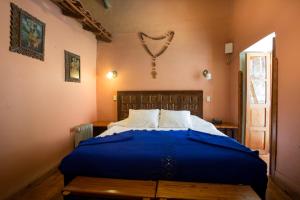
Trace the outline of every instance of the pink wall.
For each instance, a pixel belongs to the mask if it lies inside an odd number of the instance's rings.
[[[83,30],[80,24],[69,18],[62,16],[59,9],[48,0],[12,0],[19,6],[46,23],[45,62],[9,51],[10,0],[0,0],[0,7],[0,77],[0,131],[1,137],[0,144],[1,148],[0,155],[0,200],[23,187],[48,170],[58,164],[62,157],[71,150],[73,138],[70,134],[70,128],[81,123],[89,122],[96,119],[96,58],[97,44],[93,35]],[[64,49],[81,55],[81,84],[64,82]]]
[[[168,1],[154,0],[131,0],[127,1],[121,0],[112,0],[112,9],[102,16],[102,20],[113,31],[113,42],[110,44],[102,43],[98,43],[97,69],[97,111],[99,120],[116,120],[116,102],[113,101],[113,95],[119,90],[203,90],[205,97],[209,95],[213,98],[211,103],[204,102],[204,117],[208,119],[215,117],[221,118],[226,121],[230,119],[229,101],[230,97],[228,92],[230,67],[226,63],[224,52],[224,43],[228,41],[229,36],[228,32],[230,9],[230,1],[208,0],[191,0],[187,1],[177,0]],[[142,46],[137,36],[138,31],[142,31],[150,35],[161,35],[169,30],[175,30],[175,36],[173,41],[164,54],[158,58],[157,65],[158,76],[156,80],[151,78],[151,59]],[[106,79],[105,74],[112,69],[117,70],[119,75],[117,79],[111,81]],[[213,80],[209,81],[205,80],[201,74],[205,68],[212,72]]]
[[[98,120],[116,120],[116,104],[112,99],[117,90],[171,90],[202,89],[205,96],[212,95],[212,103],[204,103],[204,118],[220,117],[224,120],[237,121],[237,74],[239,67],[239,52],[273,31],[277,33],[277,47],[279,62],[279,116],[278,155],[276,176],[299,193],[300,179],[300,135],[296,126],[300,116],[300,107],[296,105],[300,102],[300,87],[297,83],[299,70],[297,61],[300,44],[300,29],[297,23],[300,18],[300,2],[296,0],[281,1],[277,0],[208,0],[168,0],[112,0],[113,9],[101,13],[100,20],[114,34],[113,43],[97,43],[93,35],[83,30],[77,22],[61,15],[59,9],[48,0],[12,0],[18,5],[46,23],[46,45],[44,62],[8,51],[9,45],[9,21],[10,13],[9,0],[1,0],[0,5],[0,60],[1,64],[0,71],[0,131],[1,135],[0,168],[0,199],[19,189],[57,164],[65,154],[71,150],[72,138],[70,128],[78,124],[96,120],[96,96]],[[150,75],[150,58],[143,49],[137,37],[137,32],[141,31],[153,35],[160,35],[168,30],[175,30],[175,37],[169,48],[157,61],[158,78],[154,81]],[[81,55],[82,84],[64,82],[64,49]],[[234,38],[236,52],[231,66],[225,65],[224,43]],[[105,78],[106,72],[115,68],[119,74],[118,79],[110,81]],[[213,81],[207,81],[200,74],[205,67],[213,73]],[[96,59],[97,61],[97,87],[96,82]],[[98,11],[92,5],[91,10]]]
[[[279,60],[279,80],[278,131],[277,160],[276,177],[286,185],[293,189],[300,197],[300,132],[298,127],[300,116],[300,91],[299,78],[300,71],[299,64],[300,40],[300,27],[298,22],[300,21],[300,1],[296,0],[242,0],[235,0],[233,9],[232,34],[235,45],[235,53],[234,60],[231,71],[231,90],[232,102],[231,100],[232,119],[237,121],[237,75],[239,67],[239,53],[249,46],[270,33],[276,32],[277,50],[277,56]]]

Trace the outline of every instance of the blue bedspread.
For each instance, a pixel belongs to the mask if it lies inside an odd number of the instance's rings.
[[[191,130],[183,131],[128,131],[120,134],[98,138],[92,138],[81,143],[74,151],[64,158],[59,168],[67,180],[79,175],[84,176],[102,177],[132,179],[153,180],[172,180],[198,182],[220,183],[235,184],[244,184],[251,185],[260,197],[264,199],[267,184],[266,165],[259,157],[257,152],[252,151],[234,140],[226,137],[212,135]]]

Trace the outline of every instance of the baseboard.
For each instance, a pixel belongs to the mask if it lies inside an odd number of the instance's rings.
[[[29,180],[18,186],[8,193],[6,197],[3,198],[8,200],[11,198],[15,195],[27,188],[35,184],[37,184],[43,180],[47,177],[48,177],[57,170],[59,165],[60,161],[59,161],[55,163],[54,164],[38,173],[33,177]]]
[[[293,199],[300,199],[300,184],[297,183],[293,180],[289,178],[277,170],[276,169],[274,176],[271,176],[272,181],[285,192]]]

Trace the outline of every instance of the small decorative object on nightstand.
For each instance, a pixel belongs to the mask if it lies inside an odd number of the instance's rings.
[[[107,130],[107,126],[112,122],[110,121],[97,121],[92,123],[93,125],[93,135],[94,137],[102,133]]]
[[[238,126],[232,123],[228,122],[223,122],[223,123],[215,125],[216,128],[225,134],[235,139],[236,135],[235,136],[236,130],[238,130]]]

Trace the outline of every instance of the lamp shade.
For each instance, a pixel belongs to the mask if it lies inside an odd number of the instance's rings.
[[[109,71],[106,75],[107,78],[111,80],[116,78],[117,76],[117,71]]]

